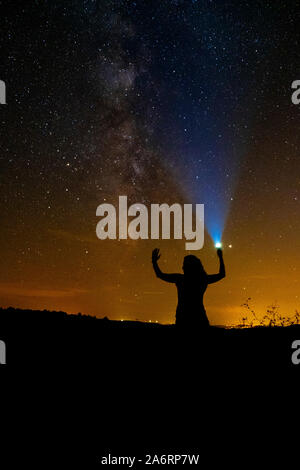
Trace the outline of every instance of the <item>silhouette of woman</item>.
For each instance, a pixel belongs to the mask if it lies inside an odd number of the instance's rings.
[[[178,303],[176,311],[176,325],[182,327],[189,327],[198,326],[202,328],[208,327],[209,323],[203,303],[203,297],[208,285],[209,284],[217,282],[225,277],[225,267],[223,259],[223,254],[221,249],[217,250],[220,266],[219,273],[210,275],[206,273],[199,258],[193,255],[189,255],[184,258],[183,267],[184,274],[167,274],[162,272],[157,264],[160,257],[159,249],[155,248],[152,253],[152,259],[153,267],[157,277],[167,282],[176,284],[178,295]]]

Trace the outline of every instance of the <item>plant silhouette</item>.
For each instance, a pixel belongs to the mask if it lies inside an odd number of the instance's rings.
[[[208,285],[217,282],[225,277],[225,268],[222,250],[218,248],[217,253],[220,265],[218,274],[207,274],[199,258],[193,255],[185,256],[182,268],[183,274],[179,273],[169,274],[162,272],[158,265],[158,261],[160,257],[160,252],[157,248],[152,251],[152,264],[157,277],[167,282],[176,284],[178,295],[178,302],[176,312],[176,325],[181,328],[198,326],[205,329],[210,326],[203,303],[203,297]]]

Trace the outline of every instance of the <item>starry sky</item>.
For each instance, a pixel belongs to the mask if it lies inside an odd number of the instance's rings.
[[[127,195],[129,203],[204,203],[206,224],[205,245],[199,254],[208,273],[216,272],[219,267],[211,236],[216,229],[222,232],[227,278],[208,289],[205,299],[207,314],[212,324],[233,324],[244,314],[242,305],[249,296],[257,314],[263,314],[269,304],[278,304],[282,313],[291,315],[299,308],[300,266],[299,248],[300,218],[300,108],[291,102],[291,83],[300,78],[299,17],[296,2],[185,0],[135,1],[55,1],[36,1],[10,6],[1,2],[1,50],[0,79],[6,81],[7,105],[0,105],[0,202],[1,228],[0,305],[87,313],[100,317],[165,322],[175,321],[176,288],[155,278],[151,263],[151,250],[157,246],[162,250],[161,268],[168,272],[180,272],[185,251],[184,240],[99,240],[96,236],[96,207],[104,202],[117,205],[119,195]]]

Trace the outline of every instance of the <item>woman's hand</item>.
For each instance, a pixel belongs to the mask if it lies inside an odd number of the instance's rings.
[[[217,254],[219,258],[222,258],[223,257],[223,253],[221,248],[217,249]]]
[[[155,263],[158,261],[161,255],[160,256],[160,252],[158,248],[157,248],[153,250],[152,253],[152,262]]]

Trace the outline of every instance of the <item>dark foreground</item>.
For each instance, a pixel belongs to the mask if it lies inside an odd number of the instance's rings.
[[[5,341],[7,349],[7,365],[0,367],[1,371],[14,376],[17,381],[13,406],[19,417],[27,414],[17,425],[10,416],[13,425],[12,440],[17,443],[19,433],[23,449],[10,455],[11,463],[31,463],[42,453],[40,463],[51,462],[53,468],[101,468],[99,460],[106,455],[135,456],[144,459],[146,454],[201,454],[199,466],[205,468],[208,457],[210,466],[232,465],[236,448],[245,449],[245,432],[254,426],[256,439],[266,439],[272,435],[265,432],[264,426],[278,420],[283,399],[279,385],[286,385],[282,374],[288,371],[295,375],[300,372],[300,366],[291,362],[293,340],[300,339],[300,326],[280,328],[257,328],[238,330],[212,328],[204,334],[194,330],[178,331],[174,325],[167,326],[134,322],[117,322],[85,316],[70,316],[62,312],[28,311],[12,309],[0,310],[0,339]],[[144,468],[144,463],[136,463],[133,468]],[[284,402],[284,416],[288,415],[286,408],[290,402]],[[35,432],[33,439],[29,433],[32,428]]]
[[[0,310],[0,339],[5,341],[7,349],[7,365],[21,367],[25,364],[30,367],[39,366],[62,366],[105,369],[116,368],[128,373],[148,367],[156,367],[158,373],[162,370],[170,370],[181,367],[203,370],[214,368],[221,370],[240,368],[258,368],[265,371],[298,368],[291,361],[293,340],[300,340],[300,325],[285,327],[262,327],[238,329],[227,329],[212,327],[207,331],[198,331],[193,328],[186,330],[178,330],[175,325],[165,325],[128,321],[114,321],[83,315],[68,315],[63,312],[25,310],[9,308]]]

